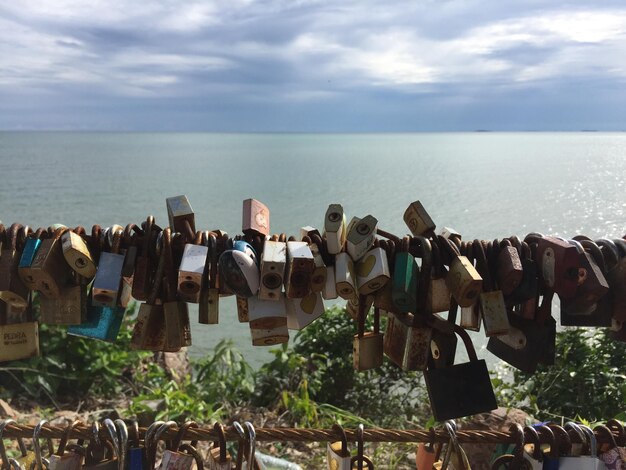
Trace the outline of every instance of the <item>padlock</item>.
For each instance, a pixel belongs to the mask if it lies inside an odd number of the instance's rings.
[[[580,280],[580,284],[576,295],[569,299],[561,299],[561,326],[601,326],[610,327],[613,313],[612,299],[608,292],[608,285],[603,271],[607,269],[601,249],[592,242],[579,242],[573,240],[572,243],[577,247],[580,257],[581,272],[585,274]],[[586,247],[590,252],[585,251]],[[580,244],[585,243],[585,247]]]
[[[311,276],[311,291],[314,293],[320,293],[324,288],[326,284],[327,276],[327,268],[325,264],[322,256],[316,243],[311,243],[309,246],[313,255],[315,267]]]
[[[374,293],[374,298],[373,305],[378,308],[385,314],[394,311],[395,309],[392,296],[393,284],[392,279],[387,282],[381,288]],[[394,268],[395,246],[393,243],[381,240],[378,245],[385,250],[389,271],[390,275],[394,273]]]
[[[311,291],[311,278],[315,268],[315,261],[312,253],[307,243],[303,242],[287,241],[287,264],[285,278],[285,293],[287,298],[305,298]]]
[[[199,304],[199,323],[204,324],[219,324],[219,290],[217,287],[217,243],[215,235],[209,232],[205,232],[203,239],[208,249],[206,264],[202,279]]]
[[[186,243],[184,249],[182,259],[179,266],[178,273],[178,297],[185,302],[199,303],[200,292],[208,254],[208,246],[201,245],[201,232],[199,232],[194,243]]]
[[[86,319],[87,303],[87,286],[83,283],[79,283],[78,285],[63,287],[58,298],[48,298],[44,296],[40,296],[40,321],[47,324],[66,325],[79,325]]]
[[[365,326],[368,310],[365,309],[366,301],[365,296],[361,295],[359,311],[357,321],[357,335],[354,336],[353,343],[353,365],[355,370],[360,371],[368,370],[377,368],[381,366],[383,362],[383,349],[384,337],[380,330],[380,316],[379,309],[374,308],[374,324],[373,331],[365,332]]]
[[[81,453],[71,450],[66,451],[70,434],[75,426],[80,422],[76,421],[74,422],[70,422],[67,427],[57,449],[53,454],[49,456],[47,470],[80,470],[82,467],[83,456]]]
[[[181,196],[170,197],[166,199],[166,203],[169,221],[169,225],[172,231],[182,233],[187,235],[196,233],[195,224],[195,216],[192,208],[186,195],[179,195]],[[189,237],[189,239],[193,238],[193,235]]]
[[[18,268],[21,256],[18,250],[18,237],[22,226],[18,224],[12,224],[7,234],[8,239],[2,245],[0,252],[0,300],[19,308],[26,308],[28,304],[28,299],[29,291],[20,278],[18,272]]]
[[[428,235],[432,234],[436,227],[436,226],[432,219],[425,209],[421,202],[419,200],[410,204],[406,210],[403,217],[404,220],[409,229],[414,236],[424,235]]]
[[[128,247],[125,254],[124,263],[122,267],[120,291],[118,298],[118,306],[125,308],[132,302],[132,290],[134,277],[134,273],[138,250],[136,246],[133,245]]]
[[[53,299],[60,297],[62,289],[67,286],[69,281],[72,277],[73,272],[67,263],[63,255],[60,238],[65,229],[58,229],[55,233],[52,238],[42,240],[39,248],[28,271],[28,276],[32,277],[37,286],[37,288],[43,296]]]
[[[458,306],[454,300],[450,307],[447,320],[440,318],[437,314],[433,314],[430,325],[434,328],[430,344],[430,358],[429,367],[439,368],[453,366],[455,357],[457,342],[457,338],[453,327],[455,323]]]
[[[355,298],[357,296],[356,283],[356,275],[353,261],[347,253],[343,252],[336,255],[335,260],[334,274],[337,294],[343,299],[348,300]]]
[[[61,235],[61,245],[64,258],[70,267],[79,275],[90,280],[96,275],[96,265],[86,243],[80,235],[72,231],[68,230]]]
[[[433,269],[431,274],[430,287],[428,295],[428,301],[430,305],[430,311],[434,313],[443,312],[449,312],[451,305],[451,295],[445,280],[447,273],[443,261],[443,255],[440,251],[438,243],[432,243],[433,257]]]
[[[507,305],[524,304],[538,296],[539,284],[537,262],[531,258],[531,248],[527,242],[520,243],[522,271],[522,279],[520,283],[513,292],[504,297]],[[532,307],[532,302],[525,307],[525,318],[533,319],[535,312]]]
[[[112,307],[113,308],[117,307],[119,293],[120,293],[121,282],[125,256],[120,253],[120,246],[122,231],[116,228],[122,228],[118,226],[113,229],[109,229],[105,231],[105,237],[109,239],[111,246],[111,252],[101,252],[97,272],[92,285],[92,302],[94,306]]]
[[[81,325],[72,325],[68,327],[67,333],[71,335],[94,339],[112,343],[116,341],[125,313],[125,309],[120,307],[110,307],[97,305],[93,305],[91,299],[87,299],[86,319]]]
[[[478,271],[483,279],[483,290],[479,297],[480,312],[485,331],[487,337],[502,335],[506,334],[510,327],[504,297],[501,290],[496,290],[493,282],[493,278],[482,242],[478,240],[474,240],[473,249],[477,262]]]
[[[616,239],[614,242],[619,251],[619,257],[613,269],[607,275],[609,283],[611,286],[613,309],[612,318],[621,322],[626,322],[626,241],[622,239]]]
[[[346,238],[346,250],[354,262],[358,262],[374,245],[377,226],[378,222],[376,218],[370,214],[361,219],[354,217],[346,229],[347,233]]]
[[[578,287],[580,272],[580,258],[576,247],[563,240],[553,237],[543,236],[534,238],[532,235],[527,237],[527,241],[535,240],[537,245],[536,250],[536,259],[540,266],[539,273],[540,279],[544,285],[555,291],[561,299],[569,299],[575,296]]]
[[[387,257],[385,250],[380,248],[374,248],[367,253],[360,261],[356,263],[356,270],[358,291],[360,295],[367,295],[375,292],[382,288],[391,279]]]
[[[228,289],[240,297],[251,297],[257,294],[259,287],[259,268],[256,262],[256,258],[244,251],[234,249],[225,251],[220,255],[218,264],[220,284],[226,285]]]
[[[500,251],[497,258],[497,283],[504,296],[510,295],[521,283],[523,279],[523,269],[518,250],[512,246],[510,240],[503,240],[501,244]]]
[[[254,235],[269,236],[270,232],[270,212],[267,206],[255,199],[246,199],[243,203],[243,210],[242,229],[243,233]]]
[[[153,268],[151,264],[150,249],[154,236],[153,230],[155,221],[153,216],[148,216],[146,222],[142,225],[143,229],[143,240],[141,252],[137,258],[133,278],[132,297],[138,300],[145,301],[149,295],[151,282],[151,272]]]
[[[225,434],[223,426],[219,423],[214,423],[214,429],[218,436],[218,440],[214,442],[213,447],[209,450],[208,457],[208,470],[232,470],[231,460],[232,461],[230,453],[228,452]]]
[[[29,359],[40,355],[39,346],[39,334],[38,323],[33,321],[26,322],[0,325],[0,362],[4,362]]]
[[[353,298],[347,301],[345,309],[347,314],[356,322],[358,318],[358,314],[361,303],[360,300],[360,296],[358,295]],[[367,312],[372,307],[374,298],[371,294],[367,296],[364,296],[365,302],[365,308]]]
[[[327,466],[328,470],[351,470],[351,456],[345,432],[341,426],[337,424],[333,424],[332,429],[339,435],[340,439],[339,441],[327,443]]]
[[[172,233],[170,227],[164,229],[163,234],[163,250],[165,253],[164,282],[164,297],[163,307],[165,320],[166,336],[166,348],[169,350],[175,350],[192,345],[188,305],[186,302],[177,300],[176,294],[178,285],[172,249]]]
[[[328,253],[334,255],[339,254],[343,249],[346,239],[346,219],[343,208],[340,204],[330,204],[326,212],[324,222],[324,234],[326,238]]]
[[[433,333],[433,328],[427,324],[430,316],[427,294],[429,289],[430,273],[432,266],[432,254],[430,242],[426,238],[417,236],[422,252],[422,267],[419,282],[415,283],[415,298],[418,299],[412,314],[389,314],[384,340],[384,353],[393,362],[404,370],[422,370],[426,369],[430,353],[430,346]]]
[[[287,325],[287,309],[285,300],[282,296],[278,301],[273,301],[261,300],[255,297],[248,298],[249,318],[249,322],[253,346],[260,346],[273,345],[287,342],[289,337]]]
[[[459,326],[455,324],[454,329],[464,342],[470,362],[454,365],[450,367],[427,369],[424,374],[433,413],[436,420],[441,421],[463,417],[493,410],[497,408],[497,404],[488,371],[486,361],[478,359],[472,343],[467,332]]]
[[[133,330],[130,344],[132,349],[138,350],[159,351],[167,351],[166,340],[166,331],[164,310],[160,296],[163,284],[163,279],[165,268],[165,254],[162,246],[159,246],[158,262],[153,279],[152,285],[146,286],[149,290],[148,296],[146,302],[141,304]]]
[[[261,277],[259,293],[259,299],[280,301],[282,294],[282,287],[284,283],[284,275],[286,266],[287,252],[287,244],[283,242],[266,240],[264,246],[261,261]]]
[[[40,238],[28,237],[25,242],[21,257],[19,263],[17,272],[24,285],[30,290],[36,290],[38,287],[34,277],[30,274],[30,268],[41,242]]]
[[[325,310],[321,293],[311,292],[309,295],[301,299],[286,299],[287,325],[288,329],[298,330],[302,329],[323,315]]]
[[[490,338],[487,345],[487,350],[512,366],[526,373],[534,373],[549,344],[551,333],[549,324],[540,325],[535,321],[522,318],[514,314],[509,314],[509,319],[511,326],[509,332],[505,335]]]
[[[395,253],[394,270],[392,280],[392,299],[396,312],[406,313],[414,311],[416,306],[417,301],[416,294],[418,278],[418,268],[414,256],[408,252],[408,238],[404,238],[402,246],[402,251]]]
[[[468,307],[472,305],[480,294],[482,290],[482,278],[468,258],[464,256],[458,256],[452,260],[448,274],[446,277],[446,284],[449,290],[461,307]]]
[[[338,298],[338,294],[337,290],[335,274],[335,266],[326,266],[326,281],[324,287],[322,291],[322,295],[325,300],[332,300]]]
[[[578,289],[575,296],[569,299],[561,299],[562,322],[564,317],[567,317],[567,324],[586,326],[609,326],[611,315],[607,313],[602,324],[596,324],[595,319],[583,319],[580,324],[574,318],[569,321],[571,316],[587,316],[592,314],[592,312],[597,311],[598,304],[603,300],[609,303],[604,310],[613,312],[610,303],[610,297],[604,298],[609,290],[608,283],[600,267],[594,258],[601,262],[604,268],[606,268],[601,250],[593,242],[589,242],[593,247],[596,252],[594,257],[584,249],[580,242],[573,240],[570,242],[577,247],[579,253],[581,270],[585,277],[581,277]]]

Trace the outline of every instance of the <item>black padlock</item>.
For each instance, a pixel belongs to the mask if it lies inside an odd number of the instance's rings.
[[[463,417],[493,410],[498,407],[485,360],[477,358],[475,350],[468,333],[459,326],[455,324],[454,329],[464,342],[470,361],[465,363],[442,368],[432,368],[425,371],[424,375],[433,414],[436,420],[441,421]]]

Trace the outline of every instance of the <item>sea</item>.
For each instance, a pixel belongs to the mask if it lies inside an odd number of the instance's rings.
[[[162,227],[168,225],[165,199],[185,193],[194,209],[197,229],[222,229],[233,235],[241,232],[242,200],[255,197],[271,209],[271,232],[297,235],[301,226],[321,227],[326,209],[330,203],[341,203],[348,217],[371,214],[379,220],[379,227],[398,235],[408,233],[402,217],[407,205],[420,199],[439,228],[452,227],[467,239],[491,239],[534,232],[567,237],[583,234],[593,237],[622,237],[626,230],[626,134],[591,132],[569,133],[490,133],[338,134],[292,134],[0,132],[0,220],[6,225],[17,222],[36,228],[58,223],[70,226],[82,226],[142,223],[150,213]],[[238,322],[233,298],[221,300],[219,325],[198,325],[196,307],[191,306],[193,344],[188,351],[194,357],[206,356],[222,338],[230,338],[255,367],[271,357],[267,347],[252,347],[248,325]],[[483,333],[472,334],[480,357],[490,356]]]

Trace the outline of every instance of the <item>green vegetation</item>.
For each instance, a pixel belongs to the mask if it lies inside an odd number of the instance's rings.
[[[220,342],[210,356],[192,362],[190,375],[180,378],[172,377],[153,361],[153,353],[133,351],[129,349],[132,318],[129,314],[115,345],[68,336],[63,328],[41,326],[41,342],[45,347],[43,356],[31,360],[0,365],[0,398],[33,401],[42,406],[76,409],[78,404],[105,403],[128,408],[124,413],[130,415],[147,415],[152,419],[196,420],[206,422],[216,419],[225,420],[241,409],[265,410],[285,423],[298,426],[327,426],[336,421],[348,426],[361,422],[371,426],[425,426],[431,423],[426,391],[421,373],[405,373],[388,361],[378,370],[359,373],[353,369],[351,359],[354,324],[341,308],[329,309],[323,318],[298,333],[295,343],[271,349],[274,357],[255,372],[228,340]],[[569,329],[557,335],[557,365],[550,367],[541,366],[533,376],[513,370],[508,380],[494,379],[501,405],[518,407],[541,419],[554,419],[558,416],[596,421],[610,418],[626,408],[626,383],[623,366],[626,344],[611,341],[604,330]]]
[[[601,421],[612,418],[626,419],[626,368],[623,361],[626,356],[626,343],[618,342],[611,339],[607,329],[570,328],[557,334],[556,355],[556,362],[554,366],[540,365],[535,374],[529,374],[510,368],[513,372],[513,379],[507,382],[497,381],[500,401],[509,406],[513,406],[523,409],[533,416],[542,419],[555,419],[562,416],[568,419],[582,419],[592,422]]]

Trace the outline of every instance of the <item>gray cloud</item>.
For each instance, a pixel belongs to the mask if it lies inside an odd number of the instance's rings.
[[[282,1],[159,1],[147,3],[122,0],[83,2],[76,0],[26,0],[0,7],[0,128],[75,128],[186,130],[429,130],[489,128],[560,128],[601,127],[621,130],[626,69],[623,65],[626,51],[626,8],[619,2],[553,4],[549,2],[429,1],[370,2]],[[559,115],[586,105],[596,122],[578,112],[559,120]]]

